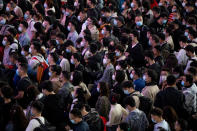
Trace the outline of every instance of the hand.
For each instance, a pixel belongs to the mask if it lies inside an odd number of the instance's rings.
[[[66,131],[72,130],[71,129],[69,125],[68,125],[66,126],[65,127]]]

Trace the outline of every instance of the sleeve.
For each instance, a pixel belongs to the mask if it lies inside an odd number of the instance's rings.
[[[114,117],[115,115],[112,109],[111,109],[109,113],[109,120],[106,125],[111,126],[112,125],[114,121]]]
[[[34,119],[30,121],[26,129],[26,131],[32,131],[37,127],[39,126],[39,123],[35,120]]]
[[[130,113],[126,112],[128,111],[126,110],[121,106],[123,115],[122,120],[124,121],[128,115]]]
[[[156,107],[162,108],[161,102],[161,98],[160,93],[162,92],[159,92],[156,96],[154,104],[155,108]]]

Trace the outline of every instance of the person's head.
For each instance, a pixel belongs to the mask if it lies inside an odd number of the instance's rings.
[[[109,25],[105,25],[101,32],[104,36],[111,34],[112,27]]]
[[[153,47],[152,50],[152,51],[154,55],[154,57],[160,56],[161,54],[161,46],[159,45],[157,45]]]
[[[62,33],[58,33],[56,36],[56,43],[59,44],[63,44],[64,43],[65,35]]]
[[[83,22],[87,17],[87,12],[83,10],[81,11],[80,12],[77,18],[80,22]]]
[[[6,12],[10,12],[14,10],[15,5],[14,2],[9,2],[8,4],[7,2]]]
[[[61,73],[61,67],[58,65],[51,65],[49,69],[49,76],[52,77],[58,77]]]
[[[90,51],[93,55],[97,53],[98,49],[98,45],[96,43],[92,43],[91,45],[90,43]]]
[[[136,42],[138,40],[139,36],[139,34],[137,30],[133,30],[132,32],[131,30],[130,36],[130,40],[131,38],[132,42]]]
[[[70,60],[71,64],[75,64],[73,65],[80,63],[81,57],[79,53],[74,53],[71,57],[71,62]]]
[[[125,17],[120,16],[118,18],[117,16],[115,20],[114,18],[114,23],[113,21],[114,26],[120,27],[125,23],[124,18]]]
[[[58,53],[52,52],[48,55],[48,61],[49,65],[54,65],[58,62],[59,58],[57,54]]]
[[[125,107],[130,111],[134,110],[135,108],[136,110],[136,103],[133,97],[134,96],[127,96],[124,101]]]
[[[102,16],[107,17],[107,18],[111,16],[111,11],[109,7],[103,7],[101,10]]]
[[[176,84],[176,79],[173,75],[169,75],[167,78],[167,85],[172,87],[173,86],[177,85]]]
[[[165,81],[167,80],[167,76],[169,75],[169,69],[165,68],[162,68],[161,70],[160,77],[159,84],[161,84]]]
[[[189,74],[193,76],[193,80],[195,83],[197,76],[197,69],[195,67],[191,67],[187,70],[187,74]]]
[[[130,74],[130,78],[134,80],[136,80],[142,77],[142,70],[137,68],[133,70],[132,70]]]
[[[35,14],[35,11],[33,10],[27,10],[24,15],[24,19],[27,20],[28,20],[32,19]]]
[[[153,34],[154,35],[151,35],[149,39],[150,40],[150,44],[149,42],[150,46],[152,46],[153,47],[159,44],[159,37],[157,35]]]
[[[153,60],[154,62],[154,54],[151,50],[147,50],[149,51],[146,51],[144,55],[145,55],[145,57],[146,65],[149,66],[150,65]]]
[[[180,36],[179,40],[179,44],[181,48],[185,48],[187,45],[187,40],[188,40],[186,36],[182,35],[184,36]]]
[[[0,95],[4,100],[7,99],[11,99],[13,96],[13,89],[11,87],[4,85],[6,86],[2,86],[0,89]]]
[[[18,52],[14,51],[10,51],[12,52],[9,52],[9,57],[10,61],[12,64],[16,64],[18,57],[19,57]]]
[[[174,127],[176,131],[181,131],[189,129],[188,128],[188,122],[187,121],[183,119],[180,119],[175,122],[175,127]]]
[[[87,92],[82,89],[83,88],[79,86],[75,86],[74,88],[73,97],[78,99],[79,100],[83,102],[85,101],[85,95]]]
[[[33,101],[34,99],[35,101],[40,92],[39,91],[37,87],[32,85],[28,87],[27,90],[27,97],[30,98],[28,99]]]
[[[41,114],[44,108],[44,104],[41,102],[37,100],[38,101],[34,101],[31,105],[31,115],[32,117],[36,117],[41,116]]]
[[[71,83],[75,86],[78,86],[83,80],[83,76],[81,71],[77,71],[77,70],[73,72],[70,78],[70,80],[73,82]]]
[[[162,44],[165,40],[165,34],[163,33],[158,33],[157,35],[159,38],[159,43]]]
[[[161,13],[157,21],[160,25],[168,23],[167,22],[168,17],[167,14],[163,13],[162,15]]]
[[[51,17],[47,16],[43,18],[45,19],[44,20],[42,24],[44,28],[49,28],[52,23],[52,21]]]
[[[158,108],[153,108],[151,111],[151,118],[152,122],[157,123],[162,122],[160,121],[164,118],[162,118],[163,113],[162,109]]]
[[[8,35],[7,35],[5,36],[4,37],[2,43],[4,46],[8,46],[12,44],[14,40],[12,36]]]
[[[42,93],[47,96],[53,92],[54,90],[54,86],[52,82],[52,81],[47,80],[47,81],[42,82],[39,86],[40,89],[42,89]]]
[[[115,54],[113,53],[109,53],[105,55],[103,61],[103,65],[107,66],[108,64],[116,62],[115,61],[115,56],[114,58]]]
[[[117,70],[115,73],[115,79],[118,83],[122,83],[125,79],[125,72],[122,70]]]
[[[156,84],[158,79],[157,78],[157,74],[155,70],[150,69],[149,68],[145,74],[145,79],[146,83],[149,83]]]
[[[20,77],[25,76],[23,75],[27,75],[28,65],[29,64],[22,63],[20,65],[19,63],[18,69],[18,73]]]
[[[72,124],[77,124],[82,121],[82,115],[80,110],[76,108],[74,108],[69,114],[70,122],[71,120]]]
[[[156,18],[158,18],[160,14],[161,10],[160,11],[160,7],[155,6],[155,8],[154,6],[152,10],[153,12],[153,16]]]
[[[136,91],[134,89],[133,82],[131,81],[126,81],[122,84],[122,88],[124,92],[124,94],[128,95],[134,91]]]
[[[143,24],[143,17],[141,15],[137,15],[135,18],[135,22],[138,27],[142,26]]]
[[[184,85],[182,86],[187,87],[189,87],[187,88],[191,87],[192,83],[193,85],[193,76],[189,74],[187,74],[183,77],[183,81]]]
[[[122,124],[121,122],[118,126],[117,130],[115,131],[129,131],[129,127],[128,123],[124,122]]]
[[[114,105],[118,103],[120,96],[119,94],[113,93],[111,94],[109,99],[111,104]]]
[[[109,94],[109,88],[107,84],[108,83],[103,82],[99,82],[97,86],[97,91],[101,92],[100,93],[100,96],[107,96],[108,98]]]
[[[83,102],[79,102],[75,104],[73,108],[74,109],[79,109],[81,111],[82,115],[82,116],[87,115],[87,114],[91,109],[89,111],[90,106],[87,104],[81,103]]]
[[[24,31],[25,33],[28,27],[28,23],[25,21],[23,21],[19,24],[18,31],[23,33]]]
[[[37,55],[35,54],[41,53],[41,44],[39,42],[35,41],[33,42],[32,43],[30,47],[29,52],[30,53],[33,55]]]
[[[72,32],[76,30],[76,26],[77,26],[75,22],[74,21],[70,21],[67,28],[69,32],[70,31]]]
[[[122,45],[118,44],[117,46],[116,44],[116,50],[115,51],[117,59],[118,58],[122,56],[124,52],[124,47]]]
[[[63,82],[68,82],[70,79],[70,73],[66,71],[62,71],[60,77],[60,81]]]
[[[194,56],[195,49],[192,45],[188,45],[185,47],[186,53],[186,55],[190,58]]]
[[[24,45],[22,48],[21,55],[26,56],[29,54],[29,50],[30,46],[28,45]]]

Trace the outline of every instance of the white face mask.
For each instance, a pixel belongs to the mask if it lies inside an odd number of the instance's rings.
[[[116,70],[120,70],[121,68],[118,64],[116,67]]]
[[[115,75],[112,75],[112,80],[115,81]]]
[[[160,84],[165,81],[167,80],[167,76],[163,75],[161,75],[160,78],[159,84]]]
[[[103,64],[106,65],[107,63],[107,59],[104,58],[103,60]]]

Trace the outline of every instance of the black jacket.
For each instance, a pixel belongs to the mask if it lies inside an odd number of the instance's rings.
[[[156,97],[154,105],[156,107],[158,107],[162,109],[166,106],[170,106],[174,108],[180,118],[188,118],[188,112],[186,111],[184,103],[185,103],[185,97],[183,93],[179,91],[174,87],[169,87],[165,89],[164,90],[159,92],[156,96]]]

